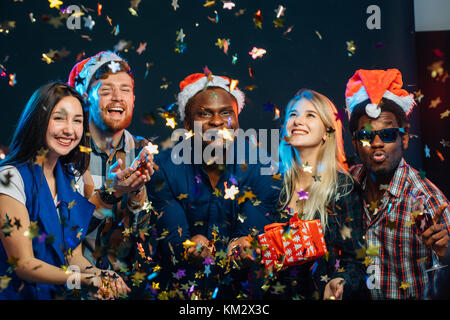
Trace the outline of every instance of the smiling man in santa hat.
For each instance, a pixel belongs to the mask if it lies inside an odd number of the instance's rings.
[[[450,212],[448,208],[448,200],[436,186],[407,164],[403,157],[409,141],[409,127],[408,116],[415,104],[412,95],[402,89],[402,77],[400,71],[396,69],[386,70],[357,70],[347,84],[346,93],[346,103],[349,114],[349,125],[353,138],[353,145],[362,163],[351,168],[350,172],[361,185],[364,193],[367,251],[366,260],[370,276],[367,283],[373,299],[427,299],[431,297],[435,272],[426,272],[435,262],[448,263],[448,251],[450,220]],[[431,216],[428,225],[426,219],[428,212]]]
[[[90,163],[88,171],[78,183],[80,187],[91,191],[86,193],[92,195],[89,200],[95,204],[97,208],[91,221],[84,245],[84,254],[95,266],[107,269],[130,271],[136,264],[138,245],[148,240],[138,236],[147,233],[149,215],[144,208],[147,198],[145,185],[153,172],[151,157],[147,157],[144,170],[136,170],[138,163],[135,159],[146,154],[144,146],[148,143],[143,137],[134,136],[126,130],[132,120],[135,99],[134,92],[134,79],[130,67],[126,61],[111,51],[103,51],[76,64],[70,73],[68,83],[75,88],[85,99],[89,109],[91,144]],[[141,248],[148,248],[147,242]]]
[[[278,198],[280,181],[271,175],[261,175],[261,169],[266,166],[260,163],[252,164],[248,159],[249,149],[259,149],[255,146],[245,145],[247,155],[239,155],[236,151],[233,158],[229,158],[231,147],[236,145],[231,132],[229,137],[220,140],[220,131],[225,135],[226,130],[235,130],[239,128],[238,114],[243,110],[245,97],[232,80],[226,77],[209,74],[196,73],[188,76],[180,84],[180,92],[178,96],[179,117],[183,120],[186,133],[191,132],[186,143],[195,147],[183,150],[191,161],[176,163],[173,151],[178,145],[172,149],[164,150],[155,157],[155,163],[158,167],[147,186],[149,197],[157,213],[156,226],[161,240],[157,251],[161,256],[162,271],[168,279],[167,290],[184,295],[186,299],[229,299],[250,297],[249,288],[251,282],[247,277],[246,262],[254,259],[252,247],[257,233],[263,232],[264,226],[272,222],[272,215],[275,211]],[[208,149],[214,150],[210,159],[203,157]],[[242,156],[247,157],[244,163],[240,163],[235,159]],[[217,139],[208,139],[208,133],[216,134]],[[200,161],[195,161],[196,155],[200,155]],[[201,145],[197,150],[194,145]],[[217,156],[223,152],[223,157]]]

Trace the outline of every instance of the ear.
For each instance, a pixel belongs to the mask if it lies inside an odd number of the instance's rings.
[[[326,131],[323,135],[322,139],[324,143],[326,142],[328,135],[328,134]]]
[[[235,127],[234,129],[236,130],[240,128],[239,125],[239,123],[238,114],[235,114]]]
[[[403,126],[404,130],[405,130],[405,134],[401,137],[401,141],[403,150],[406,150],[408,148],[409,142],[409,134],[410,124],[407,124]]]
[[[357,142],[356,138],[352,137],[352,143],[355,151],[359,158],[358,140]]]
[[[186,131],[190,131],[192,129],[193,131],[193,128],[191,128],[191,123],[190,118],[189,116],[185,114],[185,117],[183,122],[184,126],[184,128]]]

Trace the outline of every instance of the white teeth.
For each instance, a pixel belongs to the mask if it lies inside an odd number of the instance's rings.
[[[307,132],[303,130],[293,130],[292,133],[295,134],[307,134]]]
[[[63,144],[67,144],[71,142],[73,140],[69,139],[58,138],[57,140],[63,143]]]
[[[113,111],[122,112],[125,110],[122,108],[111,108],[107,111]]]

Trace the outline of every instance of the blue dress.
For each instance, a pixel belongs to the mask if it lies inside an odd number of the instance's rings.
[[[32,238],[32,244],[35,258],[57,267],[67,265],[64,253],[71,249],[72,251],[78,246],[85,236],[90,221],[95,208],[93,204],[71,187],[72,177],[58,160],[54,170],[58,200],[58,209],[55,205],[41,166],[36,164],[23,163],[16,166],[24,182],[26,198],[26,206],[31,222],[36,222],[39,229],[39,236]],[[0,292],[0,300],[24,299],[28,300],[41,299],[46,300],[54,298],[56,293],[61,293],[64,288],[63,285],[53,285],[37,283],[22,280],[15,273],[12,267],[8,262],[8,258],[2,244],[0,242],[0,275],[5,275],[12,278],[7,288]]]

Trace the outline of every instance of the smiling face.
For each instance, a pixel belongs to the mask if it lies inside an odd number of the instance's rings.
[[[46,134],[46,144],[49,151],[47,156],[53,156],[58,157],[68,155],[79,143],[83,134],[83,110],[79,100],[72,96],[66,96],[59,101],[55,106],[50,117]]]
[[[321,144],[325,141],[327,137],[326,128],[315,106],[308,100],[302,98],[293,105],[288,112],[287,119],[285,124],[287,137],[290,137],[290,144],[297,149],[308,148],[319,148]]]
[[[363,146],[363,143],[360,142],[353,138],[353,145],[365,167],[376,176],[385,177],[393,174],[395,171],[408,145],[409,137],[409,134],[398,135],[394,142],[383,142],[377,134],[369,145]],[[399,124],[394,113],[386,111],[382,111],[379,117],[375,119],[371,118],[366,115],[360,116],[358,123],[358,131],[364,129],[369,123],[371,127],[371,130],[376,131],[388,128],[398,128]]]
[[[95,125],[102,130],[106,131],[115,132],[125,129],[130,125],[132,118],[135,98],[134,94],[133,79],[125,72],[117,72],[106,77],[108,78],[96,80],[92,83],[89,96],[90,110],[91,119]]]
[[[233,96],[222,88],[211,88],[200,92],[190,99],[186,108],[186,115],[184,123],[185,130],[194,130],[194,122],[201,122],[202,134],[209,130],[234,129],[238,129],[239,127],[237,114],[238,114],[237,102]],[[214,141],[203,141],[204,145],[208,145]]]

